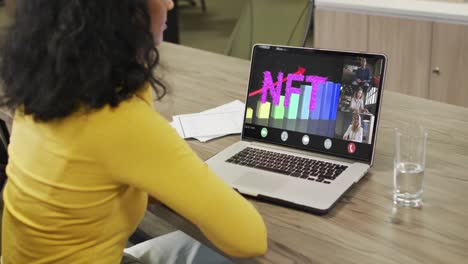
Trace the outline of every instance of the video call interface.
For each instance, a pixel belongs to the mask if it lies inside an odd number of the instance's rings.
[[[255,46],[247,102],[246,101],[245,121],[243,136],[284,145],[338,154],[363,160],[369,160],[370,156],[378,108],[378,99],[383,69],[383,58],[378,55],[362,55],[347,53],[340,54],[310,50],[265,46]]]

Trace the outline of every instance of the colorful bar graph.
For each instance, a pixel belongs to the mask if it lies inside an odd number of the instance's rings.
[[[333,82],[326,82],[324,92],[323,90],[322,99],[320,114],[320,119],[323,120],[329,120],[330,116],[331,105],[334,85]]]
[[[253,109],[250,107],[248,107],[246,111],[246,119],[252,119],[253,117]]]
[[[264,119],[268,120],[269,118],[271,104],[270,102],[266,102],[262,104],[261,100],[260,99],[257,103],[257,108],[256,115],[258,119]]]
[[[271,117],[274,119],[283,119],[284,117],[285,111],[284,102],[285,96],[280,96],[279,104],[278,105],[274,105],[273,103],[271,114]]]
[[[301,88],[302,93],[299,108],[300,113],[299,118],[302,119],[309,119],[310,107],[310,103],[312,90],[312,86],[308,86],[303,85]]]
[[[325,136],[330,137],[334,137],[334,133],[336,126],[336,120],[328,120],[327,122],[326,120],[328,126],[327,135]]]
[[[333,92],[331,108],[330,120],[336,120],[336,115],[338,110],[338,106],[340,97],[341,89],[341,84],[337,83],[334,84]]]
[[[297,119],[299,107],[299,103],[300,95],[295,93],[292,93],[290,99],[290,103],[286,111],[286,115],[287,119]]]
[[[262,103],[260,99],[255,107],[248,107],[246,110],[246,119],[256,119],[255,124],[260,124],[269,125],[273,127],[282,127],[289,124],[291,128],[294,126],[293,130],[309,131],[311,127],[309,123],[317,121],[319,129],[318,134],[328,136],[334,134],[335,124],[341,91],[341,84],[328,81],[323,83],[318,83],[318,88],[315,92],[313,87],[309,85],[302,85],[300,89],[301,94],[295,93],[290,93],[290,100],[288,108],[284,106],[286,95],[280,95],[277,106],[271,102]],[[315,108],[311,111],[310,103],[316,91],[316,99]],[[300,122],[296,124],[290,122]]]
[[[298,120],[296,119],[286,119],[283,128],[287,130],[291,130],[296,131],[297,124]]]
[[[320,118],[320,114],[322,102],[323,95],[325,88],[325,83],[320,83],[318,89],[316,96],[316,105],[314,110],[310,112],[310,119],[315,120],[319,120]]]

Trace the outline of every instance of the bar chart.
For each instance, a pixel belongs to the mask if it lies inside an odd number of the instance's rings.
[[[328,81],[319,84],[316,88],[309,85],[302,85],[300,88],[300,93],[293,93],[289,95],[289,103],[288,108],[284,106],[287,99],[285,95],[280,95],[279,102],[276,106],[271,100],[264,103],[259,99],[254,103],[255,109],[252,107],[247,108],[246,115],[246,119],[257,125],[268,126],[283,129],[332,137],[334,133],[336,119],[336,115],[341,91],[341,84]],[[253,98],[248,99],[253,101]]]

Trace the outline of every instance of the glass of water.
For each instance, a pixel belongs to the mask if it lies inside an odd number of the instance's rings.
[[[401,129],[395,128],[394,133],[394,181],[393,201],[395,205],[401,206],[418,207],[422,206],[423,184],[426,161],[426,146],[428,134],[427,130],[421,127],[415,127],[411,126],[406,129]]]

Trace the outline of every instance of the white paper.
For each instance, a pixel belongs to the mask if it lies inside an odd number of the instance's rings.
[[[197,137],[201,137],[223,135],[237,133],[241,130],[242,126],[243,118],[243,112],[237,111],[232,112],[216,113],[191,114],[179,116],[179,121],[185,138]]]
[[[176,130],[181,137],[186,138],[193,137],[204,143],[209,140],[229,134],[240,133],[242,129],[242,127],[245,104],[238,100],[236,100],[227,104],[195,114],[173,116],[173,122],[170,123],[172,127]],[[215,115],[209,115],[211,114],[217,114]]]
[[[184,138],[184,135],[182,131],[182,127],[180,125],[180,121],[178,120],[178,116],[173,116],[173,122],[170,123],[170,124],[176,131],[179,135],[180,137]]]

